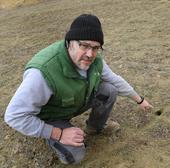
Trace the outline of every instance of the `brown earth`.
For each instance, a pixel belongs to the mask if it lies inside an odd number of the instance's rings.
[[[154,106],[153,110],[146,112],[141,111],[135,103],[128,99],[119,97],[111,116],[112,119],[118,121],[121,125],[122,131],[118,138],[109,129],[100,135],[87,137],[87,156],[81,164],[67,167],[101,168],[170,168],[170,162],[170,86],[170,0],[95,0],[91,1],[69,0],[50,0],[27,6],[23,4],[16,8],[8,10],[0,9],[0,51],[1,55],[0,64],[0,92],[1,96],[0,103],[0,168],[60,168],[66,167],[59,162],[55,155],[48,147],[43,139],[38,139],[24,136],[8,127],[4,122],[3,118],[6,107],[22,79],[22,75],[25,63],[37,52],[41,49],[54,42],[63,38],[65,33],[73,18],[82,13],[95,13],[101,20],[103,26],[105,37],[105,59],[113,70],[129,81],[139,93],[147,98]],[[73,122],[84,129],[84,122],[88,112],[73,120]]]
[[[0,8],[5,9],[9,9],[16,8],[20,6],[23,6],[37,3],[41,0],[0,0]]]

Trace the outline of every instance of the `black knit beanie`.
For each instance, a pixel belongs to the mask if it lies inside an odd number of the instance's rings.
[[[104,42],[102,29],[101,24],[99,20],[96,16],[89,14],[83,14],[79,16],[72,22],[72,23],[69,30],[66,34],[65,39],[66,41],[75,40],[87,40],[96,41],[100,43],[101,45],[102,46]]]

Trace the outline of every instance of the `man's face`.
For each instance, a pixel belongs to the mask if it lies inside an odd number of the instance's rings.
[[[90,66],[95,59],[98,51],[101,47],[99,42],[94,41],[80,40],[78,41],[70,41],[69,47],[68,50],[70,56],[74,64],[80,69],[84,70],[88,70]]]

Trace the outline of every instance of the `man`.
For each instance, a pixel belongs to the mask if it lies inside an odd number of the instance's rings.
[[[65,164],[74,163],[78,163],[83,159],[85,154],[84,137],[84,131],[81,129],[74,126],[69,122],[71,118],[81,114],[88,109],[92,108],[89,118],[86,122],[87,126],[87,131],[93,131],[99,134],[104,127],[118,95],[125,96],[131,98],[138,103],[143,110],[153,108],[143,97],[139,96],[131,86],[121,77],[112,72],[106,63],[102,58],[102,54],[99,52],[102,48],[104,41],[102,29],[100,21],[96,16],[88,14],[84,14],[77,17],[72,23],[68,32],[66,33],[65,40],[57,42],[44,49],[34,56],[26,66],[23,81],[10,102],[5,113],[5,120],[11,127],[28,136],[41,137],[45,138],[50,146],[57,154],[60,160]]]

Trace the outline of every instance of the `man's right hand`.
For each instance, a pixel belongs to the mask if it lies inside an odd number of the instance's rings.
[[[84,139],[84,133],[80,128],[74,127],[71,127],[63,129],[62,135],[60,139],[60,143],[67,145],[77,146],[81,146],[85,144],[83,143]],[[62,131],[58,128],[53,128],[51,137],[54,139],[58,139],[59,135],[60,137],[61,132]]]
[[[62,137],[61,138],[60,142],[66,145],[79,146],[80,146],[84,145],[83,140],[84,142],[84,133],[80,128],[74,127],[69,127],[71,128],[67,128],[63,129]]]

